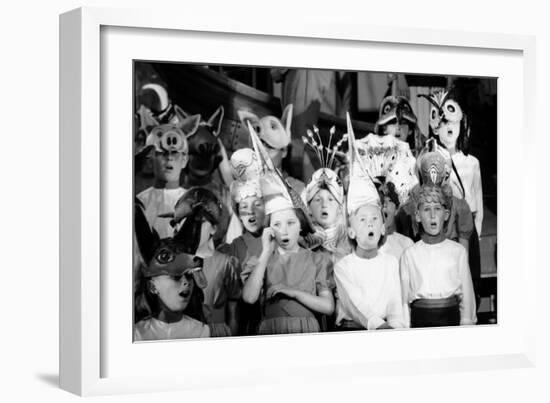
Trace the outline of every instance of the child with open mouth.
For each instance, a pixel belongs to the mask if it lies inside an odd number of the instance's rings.
[[[160,240],[154,230],[148,226],[142,207],[138,202],[135,217],[137,242],[140,248],[143,263],[136,275],[136,280],[134,314],[135,323],[134,328],[134,341],[210,337],[211,333],[209,326],[205,324],[205,319],[203,311],[203,303],[204,295],[202,290],[206,284],[203,271],[203,260],[192,253],[172,238]]]
[[[266,209],[269,213],[269,226],[263,230],[262,241],[262,251],[258,260],[243,288],[243,299],[249,303],[256,303],[263,290],[265,297],[264,311],[257,334],[279,334],[320,332],[321,328],[316,317],[317,314],[331,315],[335,307],[331,289],[327,279],[327,270],[331,269],[332,263],[326,255],[316,253],[301,247],[298,242],[304,226],[305,216],[302,210],[293,207],[289,201],[281,197],[280,203],[275,200],[266,204]],[[272,203],[279,204],[276,208]]]
[[[313,252],[300,246],[299,242],[300,236],[304,236],[312,232],[312,225],[306,213],[307,209],[302,200],[276,167],[253,127],[249,124],[249,130],[254,148],[262,169],[261,182],[261,189],[264,201],[267,226],[262,231],[262,251],[244,284],[243,291],[243,300],[251,305],[263,299],[262,317],[257,334],[279,334],[320,332],[321,328],[316,315],[331,315],[334,310],[334,302],[327,274],[332,268],[332,262],[327,255]]]
[[[412,195],[416,209],[416,220],[421,224],[421,239],[403,253],[400,264],[405,318],[411,327],[455,326],[460,325],[474,325],[476,321],[476,305],[466,249],[459,243],[446,238],[445,225],[449,217],[449,196],[445,196],[440,187],[431,185],[424,185],[415,189]]]
[[[314,241],[318,242],[317,246],[313,241],[312,245],[308,245],[311,249],[320,252],[325,252],[329,254],[334,264],[351,251],[351,245],[347,237],[344,207],[344,193],[342,184],[336,173],[332,169],[326,168],[321,168],[314,173],[304,192],[304,196],[315,231]],[[331,278],[333,273],[329,273]]]
[[[136,196],[144,206],[144,213],[151,227],[155,229],[161,238],[168,238],[174,236],[174,229],[170,224],[170,215],[174,213],[174,208],[177,201],[184,193],[185,189],[180,186],[180,175],[188,161],[188,145],[184,130],[177,126],[170,124],[156,126],[147,137],[145,146],[141,153],[152,155],[153,164],[154,184],[141,192]]]
[[[265,207],[260,186],[260,168],[253,150],[249,148],[244,148],[235,151],[232,155],[230,161],[233,176],[235,179],[231,184],[230,190],[232,201],[233,212],[240,222],[242,229],[242,233],[228,244],[224,244],[219,247],[219,251],[235,257],[240,261],[243,268],[241,275],[243,283],[249,275],[262,250],[262,235],[265,219]],[[238,303],[239,329],[238,335],[253,335],[257,330],[261,315],[259,302],[254,304],[246,304],[241,298]]]
[[[240,276],[241,272],[241,265],[237,258],[216,250],[214,246],[214,237],[222,215],[222,205],[212,191],[199,187],[195,187],[188,190],[177,203],[176,211],[188,211],[184,216],[184,220],[178,231],[178,235],[196,238],[196,245],[195,254],[203,259],[203,272],[207,283],[204,289],[204,302],[203,307],[206,320],[211,329],[211,337],[226,337],[238,334],[237,303],[241,297],[242,285]]]
[[[473,221],[474,225],[469,237],[466,241],[467,245],[470,269],[475,289],[479,287],[481,275],[481,264],[479,238],[482,233],[482,227],[484,212],[483,191],[479,160],[470,153],[470,128],[468,116],[457,101],[455,94],[451,91],[437,92],[429,96],[423,95],[431,104],[429,125],[430,129],[430,136],[437,140],[446,150],[450,156],[450,164],[452,168],[448,183],[456,199],[462,199],[467,202]]]
[[[349,222],[348,233],[355,245],[354,251],[339,261],[336,265],[334,270],[339,302],[336,323],[339,330],[354,330],[365,329],[369,330],[399,328],[405,326],[402,310],[398,260],[394,256],[379,252],[380,245],[384,243],[385,226],[380,205],[376,203],[366,203],[349,212]]]
[[[137,323],[134,328],[134,341],[210,337],[210,331],[208,326],[202,322],[194,318],[189,308],[194,305],[200,307],[200,304],[192,304],[201,290],[195,288],[195,284],[191,272],[184,267],[180,267],[171,274],[163,274],[153,275],[145,280],[146,284],[144,292],[146,296],[142,297],[142,304],[147,303],[150,307],[151,315]]]
[[[337,311],[336,325],[338,330],[369,330],[399,328],[405,326],[402,308],[398,260],[394,256],[379,252],[379,248],[384,242],[385,228],[380,199],[374,184],[357,151],[353,130],[348,114],[348,127],[349,145],[348,158],[350,166],[350,179],[347,197],[348,234],[354,245],[354,251],[339,261],[334,268],[334,272],[339,300]]]

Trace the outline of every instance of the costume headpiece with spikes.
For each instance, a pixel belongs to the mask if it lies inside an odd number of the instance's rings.
[[[381,206],[380,198],[372,179],[364,164],[358,149],[349,113],[346,113],[348,142],[349,144],[348,151],[349,173],[349,184],[347,198],[347,208],[350,215],[356,212],[358,208],[364,205],[369,204]]]
[[[344,200],[344,193],[342,184],[339,177],[333,169],[335,159],[340,147],[347,137],[344,137],[331,147],[332,143],[332,139],[335,132],[334,126],[329,130],[330,135],[327,147],[323,146],[322,141],[320,137],[318,128],[314,126],[312,131],[307,129],[307,137],[303,136],[302,139],[305,144],[310,146],[315,152],[322,167],[314,172],[310,181],[304,191],[304,198],[306,203],[310,202],[320,189],[327,189],[341,205]]]
[[[305,222],[302,231],[305,234],[313,232],[313,226],[307,213],[307,209],[299,195],[291,187],[284,178],[281,173],[274,165],[268,153],[250,122],[246,122],[251,137],[254,150],[257,156],[262,170],[260,178],[260,185],[265,204],[265,213],[268,215],[278,211],[294,208],[300,209],[305,217]]]

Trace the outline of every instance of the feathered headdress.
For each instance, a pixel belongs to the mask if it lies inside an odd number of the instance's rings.
[[[364,164],[358,149],[349,113],[346,113],[348,142],[349,144],[348,151],[349,173],[349,185],[347,197],[347,208],[350,215],[356,212],[359,207],[368,204],[372,204],[377,206],[381,206],[380,198],[372,179],[367,169]]]
[[[309,203],[314,196],[319,190],[324,189],[328,190],[341,205],[344,200],[344,192],[342,184],[339,177],[333,169],[335,158],[337,154],[342,154],[339,149],[344,141],[348,138],[345,136],[332,146],[332,140],[335,130],[334,126],[329,130],[330,135],[327,147],[323,146],[322,141],[320,137],[318,128],[313,125],[313,131],[307,129],[307,136],[302,136],[303,143],[310,146],[316,154],[322,167],[314,172],[310,181],[304,191],[304,196],[306,203]]]
[[[307,213],[307,209],[299,195],[296,193],[284,178],[279,170],[274,165],[268,153],[250,122],[246,122],[251,137],[254,150],[258,158],[262,170],[260,178],[260,185],[265,204],[265,211],[266,215],[279,211],[291,208],[298,208],[304,213],[305,219],[305,228],[301,228],[304,233],[313,233],[313,226]]]

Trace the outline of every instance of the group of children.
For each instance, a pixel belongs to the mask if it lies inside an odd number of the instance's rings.
[[[252,148],[237,149],[229,158],[221,150],[221,178],[231,177],[228,203],[221,194],[201,185],[182,186],[181,174],[189,160],[189,141],[200,127],[211,125],[186,115],[177,122],[160,122],[148,133],[142,152],[149,152],[153,161],[154,184],[136,195],[135,210],[134,274],[135,282],[134,341],[264,334],[278,334],[464,325],[476,324],[476,301],[472,252],[481,228],[483,206],[478,162],[464,147],[468,137],[460,105],[447,93],[431,95],[430,133],[427,141],[418,136],[415,116],[406,98],[390,96],[382,101],[375,132],[357,140],[348,115],[346,136],[332,146],[333,129],[327,145],[322,142],[317,128],[304,134],[303,141],[315,151],[321,165],[306,185],[284,173],[281,164],[290,143],[291,106],[284,111],[282,119],[271,116],[259,118],[248,110],[238,113],[251,136]],[[228,204],[232,214],[229,224],[223,222],[224,204]],[[347,142],[347,152],[339,151]]]

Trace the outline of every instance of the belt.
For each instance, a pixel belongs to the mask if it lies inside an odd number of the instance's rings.
[[[425,299],[417,299],[411,303],[411,308],[444,308],[453,307],[459,304],[458,296],[454,295],[447,298]]]

